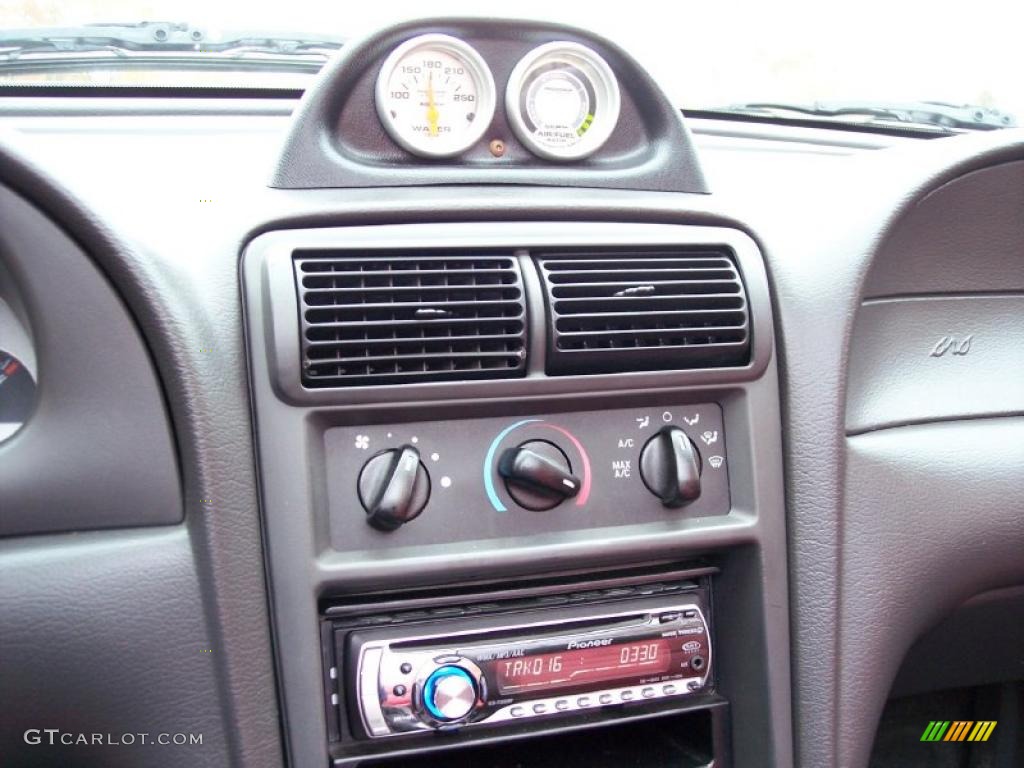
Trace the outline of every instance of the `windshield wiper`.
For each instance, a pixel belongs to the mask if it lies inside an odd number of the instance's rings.
[[[874,124],[904,124],[910,126],[928,126],[948,130],[990,130],[1013,127],[1018,124],[1013,116],[995,109],[973,105],[958,105],[940,102],[923,101],[919,102],[817,101],[808,104],[780,102],[745,102],[715,109],[710,111],[739,114],[780,116],[805,115],[811,118]]]
[[[292,66],[317,71],[332,53],[345,45],[342,37],[273,33],[249,30],[232,30],[209,33],[201,28],[184,23],[158,22],[94,24],[63,28],[52,27],[0,30],[0,68],[7,69],[14,65],[20,68],[79,57],[109,56],[137,61],[141,59],[208,61],[214,64],[275,60],[288,60]]]

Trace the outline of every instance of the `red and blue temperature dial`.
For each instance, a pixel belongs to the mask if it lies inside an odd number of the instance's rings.
[[[535,511],[545,511],[571,499],[576,506],[584,506],[590,495],[592,476],[589,456],[578,438],[565,428],[541,419],[524,419],[508,426],[495,436],[486,453],[483,466],[483,478],[487,497],[496,511],[505,512],[508,508],[497,492],[496,479],[501,479],[509,496],[518,506]],[[525,427],[522,442],[515,443],[509,439],[513,432]],[[569,449],[562,448],[560,437],[568,441]]]

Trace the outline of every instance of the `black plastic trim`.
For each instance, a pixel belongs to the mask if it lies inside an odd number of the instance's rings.
[[[544,305],[548,314],[546,372],[550,375],[595,374],[612,372],[718,368],[742,365],[749,361],[750,325],[746,294],[732,250],[697,247],[646,248],[620,247],[588,249],[538,249],[532,252],[544,289]],[[594,264],[600,262],[603,282],[649,291],[628,297],[603,295],[601,283],[582,278],[595,272],[575,270],[571,264]],[[718,311],[743,318],[726,329],[720,326],[700,327],[701,320]],[[664,323],[684,305],[697,322],[686,328],[674,328]],[[706,281],[698,280],[698,273],[713,270],[719,273],[709,281],[719,284],[714,291],[692,291]],[[640,343],[610,347],[597,346],[605,333]],[[630,268],[623,267],[620,260],[645,263]],[[696,266],[726,261],[729,267]],[[618,299],[628,303],[628,309],[616,309]],[[573,304],[586,303],[586,310],[573,310]],[[575,332],[564,330],[563,325],[576,325]],[[580,276],[575,280],[565,279],[572,272]],[[631,273],[638,276],[627,280],[622,274]],[[581,340],[577,347],[572,344],[573,336]],[[609,324],[618,325],[612,332],[606,328]],[[672,271],[672,277],[657,273]],[[676,265],[679,261],[693,264]]]
[[[303,386],[311,388],[387,385],[415,382],[516,378],[526,375],[526,299],[519,260],[511,250],[495,251],[472,249],[405,249],[394,252],[339,249],[310,251],[298,250],[292,253],[299,310]],[[341,339],[343,329],[356,326],[364,330]],[[505,363],[491,366],[481,364],[487,358]],[[409,363],[419,360],[422,370]],[[485,351],[479,342],[491,342]]]

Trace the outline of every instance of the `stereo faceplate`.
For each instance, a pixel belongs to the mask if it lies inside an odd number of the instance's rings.
[[[366,737],[376,738],[420,731],[445,730],[564,715],[624,704],[639,704],[690,696],[705,691],[711,677],[712,647],[705,611],[698,593],[565,610],[398,627],[386,626],[339,634],[338,643],[350,661],[347,684],[349,700],[357,703],[359,726]]]

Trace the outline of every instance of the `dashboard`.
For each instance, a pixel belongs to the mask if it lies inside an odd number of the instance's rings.
[[[1013,130],[929,140],[683,117],[626,51],[583,30],[530,22],[433,19],[391,26],[345,48],[300,99],[3,96],[0,109],[0,489],[1,687],[19,702],[0,716],[0,744],[22,764],[333,766],[540,765],[563,753],[570,765],[882,766],[892,699],[1019,680],[1022,570],[1024,433],[1024,136]],[[1010,722],[1008,691],[974,719]],[[125,734],[202,735],[155,746]],[[83,747],[79,734],[123,737]]]

